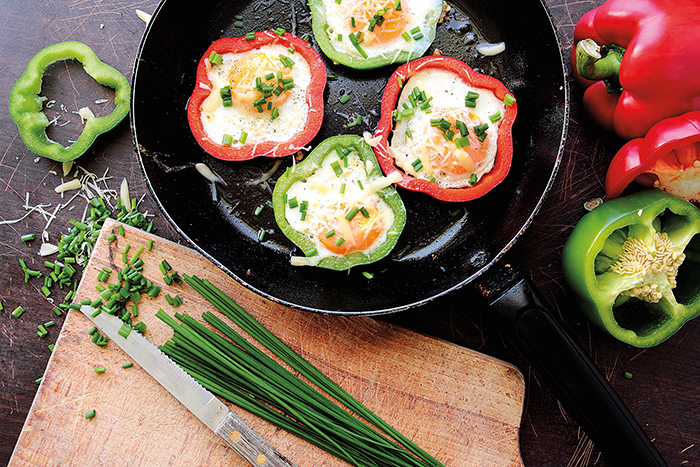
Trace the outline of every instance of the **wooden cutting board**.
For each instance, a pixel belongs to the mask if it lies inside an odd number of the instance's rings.
[[[215,310],[186,284],[166,286],[157,265],[164,259],[178,272],[209,279],[295,350],[366,405],[447,466],[521,466],[518,436],[525,390],[523,375],[514,366],[468,349],[366,317],[337,317],[296,311],[267,300],[247,290],[195,251],[124,225],[125,236],[119,235],[117,221],[107,220],[78,289],[76,301],[98,297],[96,274],[104,266],[116,271],[123,268],[122,253],[127,244],[131,245],[130,254],[153,238],[154,247],[140,255],[145,262],[144,275],[163,288],[158,298],[139,302],[139,318],[149,326],[145,334],[153,343],[162,344],[172,335],[169,328],[153,315],[160,307],[170,313],[185,312],[198,318],[204,310]],[[79,312],[71,311],[66,319],[45,374],[9,464],[17,466],[243,466],[247,464],[137,365],[121,369],[130,359],[113,342],[102,348],[91,343],[88,331],[93,325]],[[300,467],[339,466],[347,464],[234,406],[237,414]],[[166,303],[165,294],[179,295],[185,303],[176,309]],[[87,421],[83,414],[95,408],[97,416]],[[106,373],[94,373],[96,366],[106,366]],[[106,237],[112,232],[118,239],[110,244]]]

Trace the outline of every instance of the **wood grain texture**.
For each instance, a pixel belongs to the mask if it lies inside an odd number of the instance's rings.
[[[159,345],[171,337],[171,330],[153,315],[160,308],[196,316],[214,308],[186,284],[166,286],[157,265],[164,259],[177,271],[210,280],[275,334],[359,400],[448,466],[521,466],[518,437],[526,384],[520,371],[510,364],[456,345],[377,320],[316,315],[292,310],[246,292],[244,288],[193,250],[126,226],[126,236],[120,237],[115,220],[106,222],[80,285],[76,300],[97,298],[97,274],[104,266],[115,271],[123,268],[121,253],[129,243],[132,252],[153,237],[155,247],[139,256],[146,262],[144,275],[163,288],[159,297],[139,302],[139,319],[148,325],[146,336]],[[10,466],[93,465],[247,465],[232,451],[138,366],[122,370],[121,365],[130,360],[113,342],[102,348],[91,343],[87,332],[93,324],[79,312],[68,313],[46,372],[10,462]],[[239,409],[234,409],[245,422],[300,466],[333,466],[346,464]],[[176,309],[167,305],[164,294],[179,295],[185,303]],[[96,418],[85,421],[84,414],[95,408]],[[102,375],[94,372],[96,365],[108,368]],[[112,232],[118,239],[110,244],[106,237]],[[62,446],[61,451],[48,450],[45,446]]]

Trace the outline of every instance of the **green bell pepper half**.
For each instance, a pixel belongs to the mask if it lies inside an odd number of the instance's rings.
[[[404,63],[422,56],[435,39],[437,24],[443,12],[443,0],[422,0],[427,8],[427,13],[420,27],[420,35],[405,33],[409,35],[405,38],[399,37],[397,41],[400,45],[395,48],[391,48],[376,56],[363,56],[361,34],[356,54],[354,49],[349,53],[338,50],[334,45],[337,40],[338,33],[333,31],[328,23],[326,9],[324,0],[308,0],[312,18],[312,28],[314,37],[324,54],[333,61],[357,69],[371,69],[394,63]],[[350,37],[346,36],[342,40],[351,42]],[[396,2],[383,2],[388,5]],[[348,16],[347,21],[352,21]],[[363,33],[358,29],[357,33]]]
[[[563,249],[562,264],[565,279],[579,299],[578,303],[585,316],[592,322],[618,340],[642,348],[654,346],[669,338],[686,322],[700,313],[700,214],[700,210],[686,200],[659,190],[647,190],[605,202],[588,213],[578,222]]]
[[[372,169],[367,173],[370,182],[384,178],[372,148],[360,135],[342,135],[328,138],[322,142],[301,162],[288,169],[277,181],[274,190],[272,200],[276,222],[284,235],[300,248],[308,258],[318,255],[316,244],[308,235],[293,228],[287,219],[286,214],[288,203],[285,196],[295,182],[306,180],[319,168],[326,157],[348,149],[354,151],[365,164],[369,161]],[[361,251],[355,251],[343,256],[332,255],[321,258],[316,265],[320,267],[335,270],[346,270],[356,266],[375,262],[389,254],[396,244],[406,222],[406,210],[401,198],[391,183],[375,193],[387,204],[394,214],[394,220],[387,232],[386,238],[382,244],[374,248],[368,253]]]
[[[9,100],[9,111],[19,130],[20,135],[25,144],[30,150],[38,155],[60,162],[75,160],[87,151],[98,135],[110,130],[120,123],[128,113],[131,92],[128,80],[116,69],[100,61],[96,54],[85,44],[73,41],[51,45],[41,50],[29,61],[23,74],[12,88]],[[95,117],[86,120],[83,131],[75,143],[66,147],[49,139],[46,134],[46,129],[50,123],[43,111],[43,102],[39,95],[41,91],[43,75],[47,67],[56,61],[77,59],[83,66],[87,74],[100,84],[114,89],[115,110],[107,116]]]

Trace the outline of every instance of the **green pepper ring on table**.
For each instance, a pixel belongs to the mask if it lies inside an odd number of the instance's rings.
[[[562,266],[565,279],[577,297],[579,306],[589,320],[618,340],[639,348],[652,347],[668,339],[688,321],[700,314],[700,210],[686,200],[662,191],[651,189],[607,201],[586,214],[577,224],[564,247],[562,255]]]
[[[356,151],[362,161],[372,163],[372,168],[368,175],[371,180],[383,177],[372,148],[362,137],[355,135],[342,135],[328,138],[320,143],[301,163],[296,164],[281,176],[276,183],[272,199],[276,223],[284,234],[288,238],[302,250],[307,257],[317,256],[316,246],[312,240],[305,234],[296,230],[291,226],[286,217],[286,209],[285,194],[296,181],[304,180],[313,174],[316,169],[321,166],[323,159],[330,154],[335,154],[337,149],[351,148]],[[346,270],[358,265],[369,264],[377,261],[389,254],[396,244],[406,222],[406,210],[400,196],[393,186],[389,185],[376,192],[394,213],[394,223],[390,226],[386,239],[383,243],[368,254],[362,251],[356,251],[343,256],[332,256],[321,259],[318,264],[319,267],[335,270]]]
[[[75,41],[70,41],[51,45],[39,51],[28,63],[24,72],[11,90],[9,101],[9,109],[10,115],[17,125],[21,137],[27,147],[36,154],[59,162],[75,160],[87,151],[99,135],[112,129],[122,121],[129,111],[131,89],[128,80],[118,71],[109,65],[101,62],[95,53],[85,44]],[[39,96],[42,86],[43,75],[48,66],[57,61],[75,59],[81,63],[86,73],[92,77],[97,83],[114,89],[114,97],[115,109],[108,115],[86,119],[84,128],[78,139],[71,145],[66,147],[49,139],[45,132],[50,123],[43,111],[43,101]]]

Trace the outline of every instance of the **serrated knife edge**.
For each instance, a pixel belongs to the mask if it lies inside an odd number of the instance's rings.
[[[95,314],[95,309],[87,305],[82,305],[81,312],[90,320],[109,338],[117,344],[121,349],[198,418],[252,465],[267,467],[297,467],[241,420],[222,402],[213,394],[202,386],[145,337],[133,330],[125,339],[119,332],[123,323],[118,317],[103,313]]]

